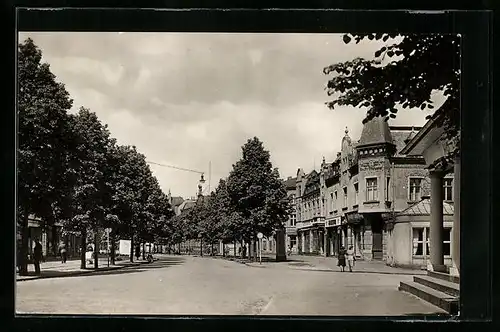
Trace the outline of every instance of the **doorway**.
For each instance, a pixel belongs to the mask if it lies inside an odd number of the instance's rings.
[[[383,260],[383,221],[380,215],[374,215],[371,221],[372,237],[372,260]]]

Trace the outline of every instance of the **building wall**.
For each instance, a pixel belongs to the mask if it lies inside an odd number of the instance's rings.
[[[430,180],[428,172],[425,168],[425,165],[419,165],[412,164],[408,165],[394,165],[391,178],[394,182],[389,192],[391,197],[394,201],[394,207],[395,211],[402,211],[420,200],[411,201],[409,195],[409,190],[410,178],[421,178],[421,197],[430,195]]]
[[[430,260],[429,255],[425,256],[419,255],[413,255],[413,228],[429,228],[430,226],[429,216],[421,216],[419,221],[410,221],[396,222],[393,229],[388,232],[388,241],[387,264],[395,266],[415,268],[425,268]],[[453,216],[445,216],[443,227],[450,229],[450,235],[453,227]],[[445,264],[451,266],[452,259],[451,255],[445,256]],[[450,249],[453,244],[453,238],[450,236]]]

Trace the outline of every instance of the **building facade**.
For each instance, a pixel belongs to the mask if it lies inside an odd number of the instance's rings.
[[[430,219],[429,198],[431,187],[431,180],[424,157],[419,153],[405,154],[405,148],[415,137],[422,128],[399,126],[390,126],[381,118],[375,118],[364,125],[358,142],[352,140],[347,129],[341,143],[340,151],[333,162],[323,161],[319,172],[313,171],[306,175],[301,168],[297,173],[296,195],[297,209],[297,230],[300,253],[335,256],[341,246],[353,248],[357,259],[384,261],[393,266],[407,266],[418,267],[427,265],[429,251],[424,245],[429,236],[427,231]],[[443,206],[446,222],[444,226],[443,246],[451,249],[450,238],[447,234],[451,232],[453,216],[453,208],[451,200],[453,195],[453,174],[448,174],[443,179],[441,189],[445,196]],[[448,248],[445,255],[445,264],[452,264]]]

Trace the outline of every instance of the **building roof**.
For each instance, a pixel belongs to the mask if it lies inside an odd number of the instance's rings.
[[[381,117],[376,117],[364,124],[359,142],[356,146],[363,146],[370,145],[383,144],[388,143],[392,145],[393,141],[388,123]]]
[[[286,190],[287,189],[295,189],[296,184],[297,180],[297,177],[293,178],[290,176],[284,181],[285,183]]]
[[[396,148],[395,156],[405,156],[401,152],[405,147],[410,140],[414,137],[417,131],[421,129],[421,127],[392,127],[391,125],[390,129],[392,138],[392,141]]]
[[[172,202],[172,206],[180,206],[184,201],[185,200],[181,197],[173,197],[171,198]]]
[[[419,202],[413,205],[398,213],[399,216],[415,216],[430,215],[430,198],[426,197]],[[443,215],[453,216],[454,212],[454,208],[453,204],[443,201]]]
[[[196,202],[197,201],[190,200],[186,200],[180,204],[179,207],[179,211],[184,211],[189,209],[195,206]]]

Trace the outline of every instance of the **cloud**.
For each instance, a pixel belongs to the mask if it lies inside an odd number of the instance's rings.
[[[326,65],[359,57],[370,58],[381,43],[342,44],[341,35],[314,34],[198,34],[158,33],[52,33],[21,33],[20,40],[30,36],[43,51],[44,60],[51,64],[52,71],[65,85],[74,100],[74,110],[81,106],[89,107],[106,123],[120,144],[134,145],[152,161],[207,172],[209,161],[212,166],[212,185],[218,183],[219,178],[227,176],[232,166],[240,157],[242,145],[253,136],[259,137],[270,152],[274,166],[278,167],[282,176],[294,175],[298,167],[303,167],[306,171],[319,166],[322,156],[331,161],[339,149],[346,125],[353,139],[358,139],[365,111],[346,107],[330,111],[323,103],[329,99],[324,90],[328,77],[321,72]],[[171,190],[174,195],[190,196],[195,194],[199,174],[151,165],[152,169],[165,191]],[[421,111],[403,111],[393,123],[423,125],[425,113]]]

